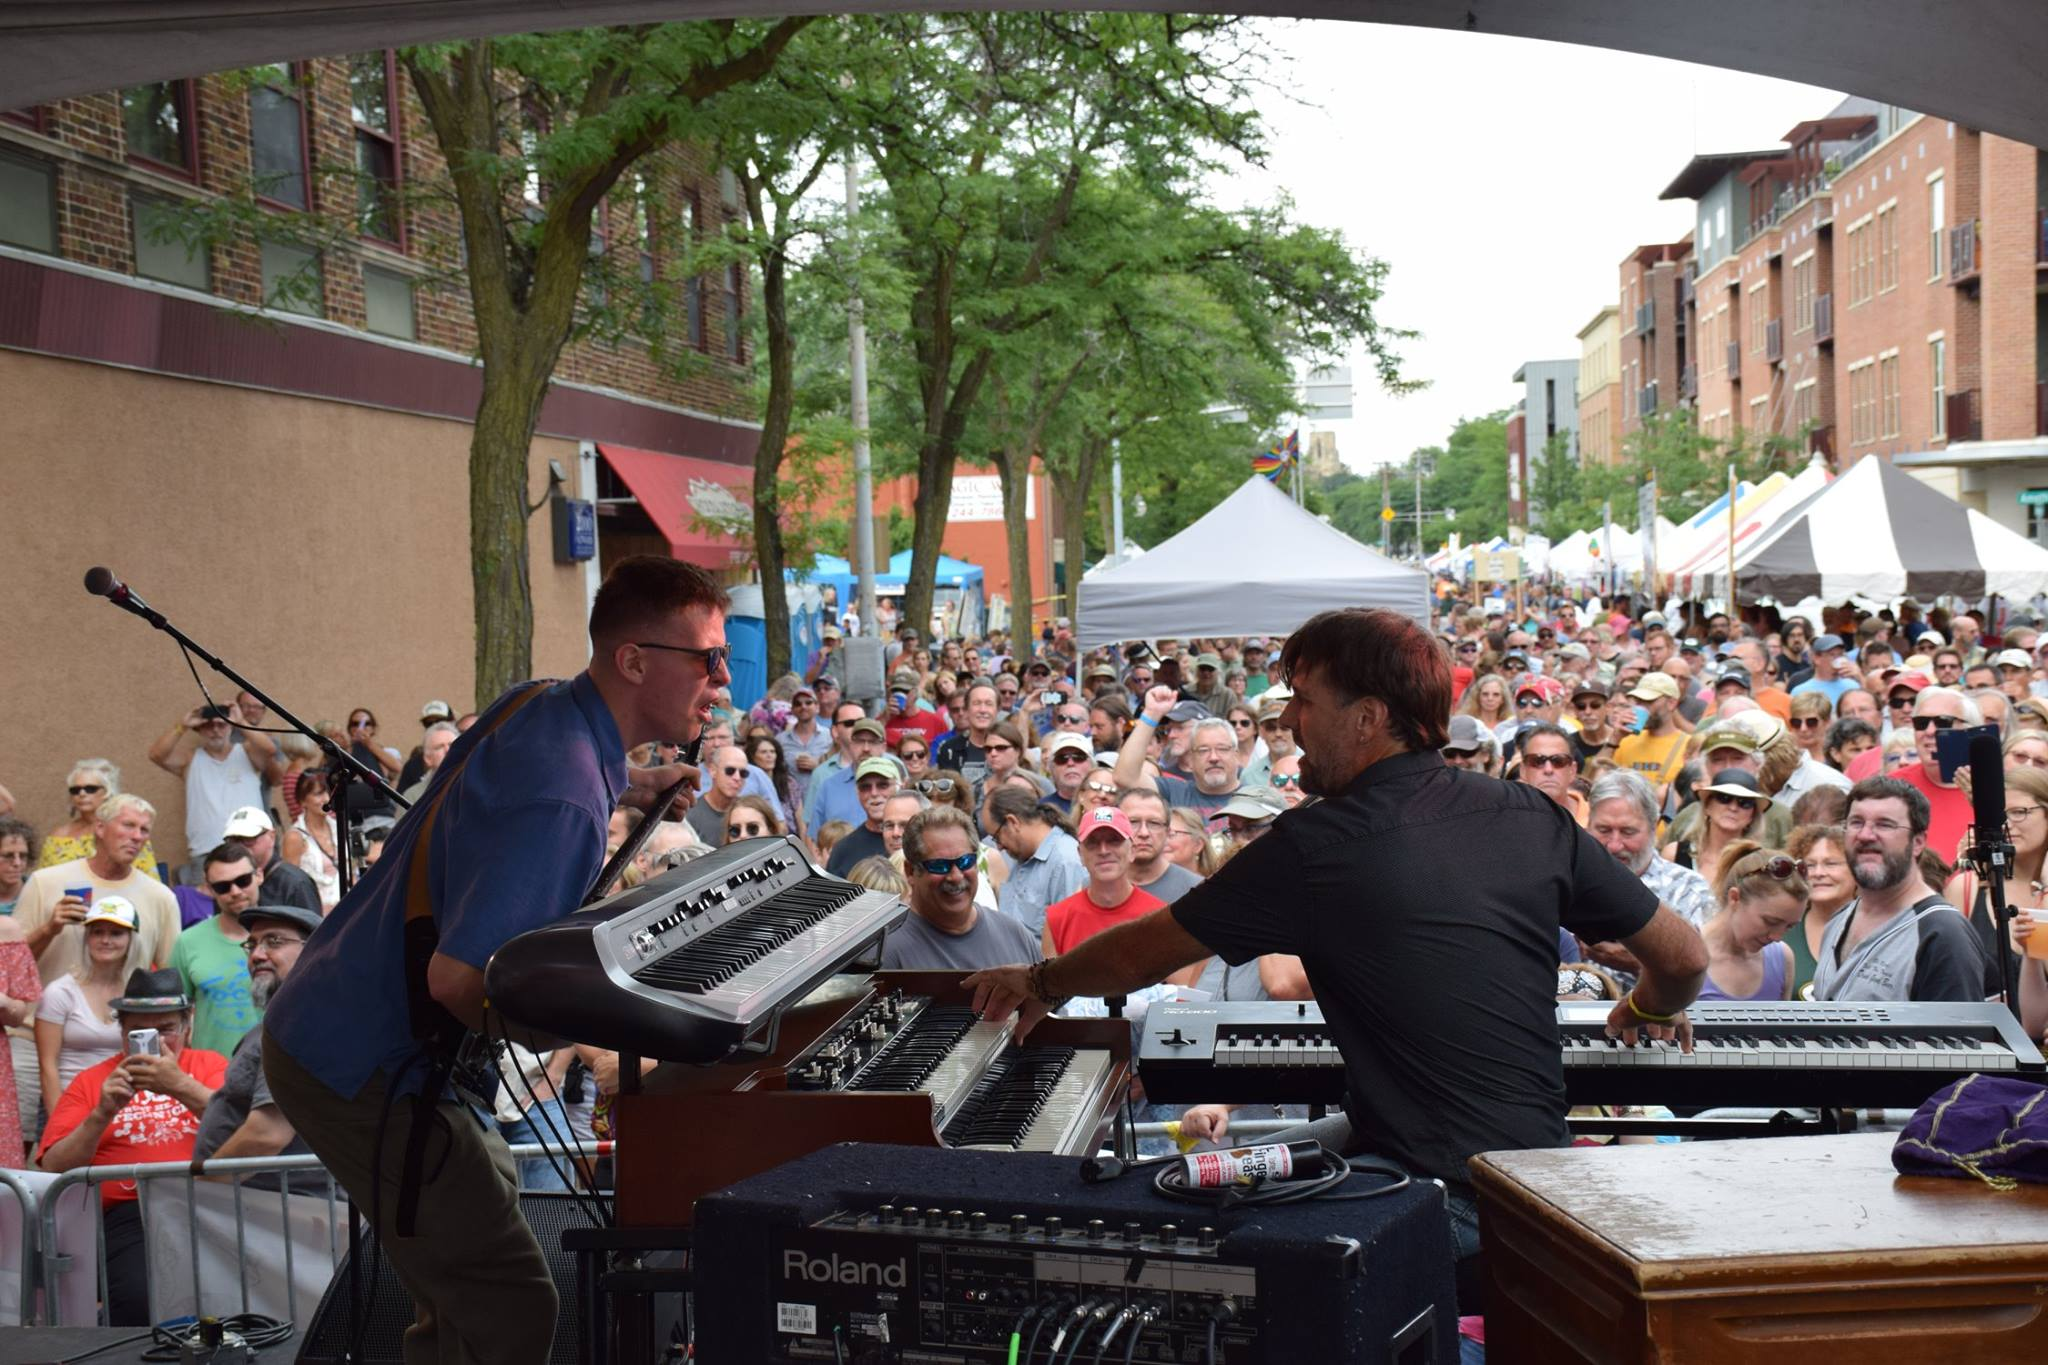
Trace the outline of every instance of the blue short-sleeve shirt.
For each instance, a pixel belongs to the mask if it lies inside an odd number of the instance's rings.
[[[381,1069],[398,1094],[417,1090],[423,1077],[410,1024],[403,960],[405,898],[413,860],[426,856],[441,953],[480,969],[506,940],[574,912],[602,866],[609,816],[627,785],[625,751],[615,720],[587,674],[551,685],[492,730],[491,722],[529,686],[523,683],[495,701],[472,730],[458,738],[422,801],[393,828],[382,857],[311,936],[290,976],[266,1009],[265,1030],[292,1058],[343,1097],[353,1097]],[[423,809],[445,787],[428,848],[418,842]]]

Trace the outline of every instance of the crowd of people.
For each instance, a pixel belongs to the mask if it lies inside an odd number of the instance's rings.
[[[2002,954],[2014,954],[2024,1027],[2048,1034],[2048,971],[2025,952],[2048,895],[2048,636],[2013,621],[1994,640],[1977,612],[1831,609],[1821,619],[1641,609],[1553,598],[1520,612],[1443,584],[1435,635],[1454,680],[1439,753],[1444,765],[1536,789],[1699,933],[1708,950],[1704,999],[1977,1000],[1998,992]],[[840,634],[743,709],[721,688],[700,746],[700,790],[685,819],[663,823],[626,871],[629,884],[737,840],[793,835],[828,872],[904,897],[913,914],[884,947],[884,967],[972,971],[1049,958],[1181,899],[1304,804],[1304,752],[1277,639],[1164,639],[1083,651],[1061,620],[1027,643],[992,635],[929,641],[907,625],[885,644],[886,696],[848,697]],[[374,864],[396,807],[363,799],[355,849],[338,840],[332,776],[314,744],[270,731],[259,699],[246,695],[178,717],[146,754],[184,782],[184,863],[155,855],[155,811],[105,758],[81,758],[65,777],[66,818],[46,831],[20,820],[0,787],[0,1010],[13,1046],[12,1071],[0,1072],[0,1162],[62,1170],[85,1164],[301,1151],[265,1085],[258,1026],[267,997],[339,896],[343,863]],[[495,1122],[511,1140],[603,1135],[620,1059],[591,1047],[533,1053],[513,1048]],[[2006,760],[2006,817],[2019,862],[2006,893],[2019,910],[2008,942],[2000,942],[1980,879],[1962,861],[1972,834],[1967,774],[1942,761],[1940,734],[1994,725]],[[410,754],[384,743],[367,708],[324,730],[409,799],[427,791],[451,745],[477,718],[428,701]],[[1299,957],[1264,952],[1243,963],[1200,960],[1156,982],[1154,998],[1311,999],[1315,989]],[[1558,997],[1620,999],[1643,968],[1626,945],[1558,933]],[[144,1281],[134,1188],[105,1186],[113,1321],[136,1321]],[[1227,1137],[1230,1110],[1209,1104],[1174,1114],[1188,1143]],[[591,1174],[534,1160],[524,1179],[542,1188]],[[641,768],[675,761],[675,748],[657,741],[628,755]],[[609,827],[614,851],[642,817],[621,806]],[[1444,894],[1456,895],[1459,867],[1442,868]]]

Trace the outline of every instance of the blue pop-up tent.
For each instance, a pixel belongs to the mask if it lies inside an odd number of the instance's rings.
[[[985,613],[985,574],[980,566],[941,554],[935,574],[935,604],[942,610],[950,610],[957,601],[956,633],[980,635]],[[833,587],[841,612],[857,596],[857,577],[846,558],[819,553],[804,580],[821,588]],[[913,552],[904,550],[891,557],[885,569],[878,570],[875,581],[878,592],[899,595],[908,584]],[[791,583],[798,581],[794,569],[788,573]]]

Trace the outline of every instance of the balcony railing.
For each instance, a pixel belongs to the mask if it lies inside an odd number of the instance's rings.
[[[1946,398],[1946,435],[1949,442],[1974,441],[1981,439],[1981,428],[1978,391],[1973,389],[1950,393]]]
[[[1725,356],[1726,370],[1731,383],[1740,383],[1741,355],[1739,343],[1731,341],[1727,343]]]
[[[1687,365],[1681,369],[1679,379],[1679,395],[1682,401],[1697,398],[1698,388],[1698,377],[1697,366]]]
[[[1656,312],[1654,299],[1643,302],[1638,306],[1635,316],[1635,330],[1640,333],[1654,331]]]
[[[1681,308],[1694,302],[1696,295],[1696,283],[1694,278],[1689,272],[1681,275],[1679,283],[1678,303]],[[2048,232],[2048,227],[2043,229]]]
[[[1657,383],[1653,381],[1638,390],[1638,417],[1646,418],[1658,410]]]
[[[1832,297],[1831,292],[1816,295],[1814,302],[1814,330],[1817,343],[1831,344],[1834,339]]]
[[[1956,225],[1950,231],[1950,283],[1959,284],[1976,279],[1980,269],[1978,231],[1974,220]]]
[[[1767,362],[1776,363],[1782,361],[1784,352],[1783,341],[1783,326],[1781,318],[1766,321],[1764,351]]]

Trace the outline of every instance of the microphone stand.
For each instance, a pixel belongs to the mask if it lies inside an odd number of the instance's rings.
[[[293,730],[313,741],[326,756],[330,778],[330,813],[335,822],[340,887],[344,895],[353,886],[353,873],[350,784],[357,783],[394,801],[401,809],[409,809],[412,804],[345,748],[293,714],[156,610],[148,608],[135,612],[155,628],[172,637],[190,654],[195,655],[217,673],[253,696]]]
[[[2006,899],[2005,884],[2016,855],[2006,827],[2002,823],[1987,831],[1973,827],[1974,840],[1967,857],[1978,871],[1988,889],[1995,928],[1994,952],[1997,956],[2004,1001],[2017,1020],[2019,1014],[2017,964],[2009,946],[2010,930],[2013,912]]]

